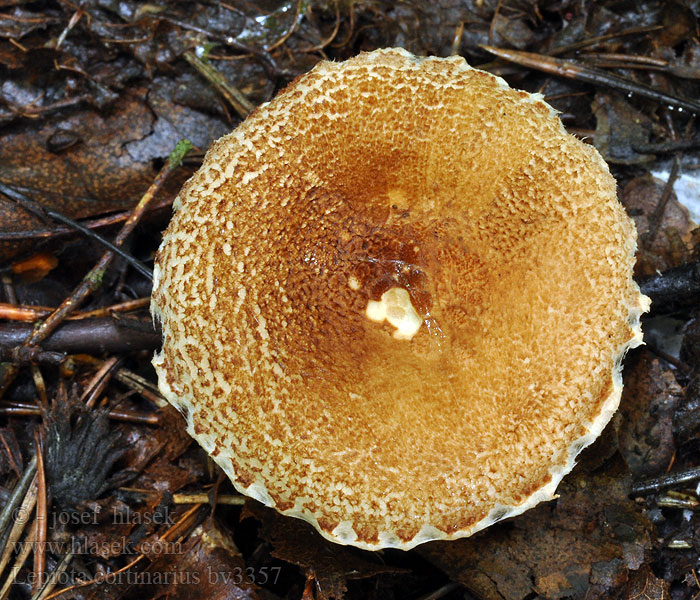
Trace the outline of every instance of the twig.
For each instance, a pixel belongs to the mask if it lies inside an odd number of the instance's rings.
[[[493,42],[493,36],[495,29],[495,25],[497,17],[498,18],[502,3],[502,0],[497,0],[497,4],[490,22],[488,34],[488,41],[490,46]]]
[[[7,503],[0,513],[0,535],[3,539],[2,547],[4,547],[4,533],[16,509],[24,499],[27,490],[34,479],[36,473],[37,463],[36,453],[28,465],[12,493]]]
[[[15,189],[0,182],[0,192],[8,198],[19,205],[26,210],[44,220],[48,217],[54,220],[70,227],[80,232],[87,237],[101,244],[122,258],[130,264],[140,273],[149,280],[153,277],[152,271],[134,257],[120,249],[117,245],[113,244],[95,232],[57,211],[40,205],[31,199]]]
[[[125,368],[121,368],[115,373],[115,378],[121,383],[150,401],[156,406],[161,408],[169,404],[161,394],[157,386],[148,380]],[[97,368],[102,367],[103,361],[84,354],[77,357],[77,362],[90,365]]]
[[[700,113],[700,103],[695,101],[664,93],[642,84],[607,72],[603,70],[584,66],[572,60],[554,58],[550,56],[513,50],[497,48],[481,44],[481,48],[501,58],[523,66],[562,77],[597,85],[609,87],[627,93],[634,93],[661,103],[677,107],[695,113]]]
[[[198,57],[194,53],[187,51],[183,56],[201,75],[205,77],[228,102],[243,120],[255,109],[253,104],[246,98],[244,94],[229,82],[214,66]]]
[[[153,414],[137,413],[129,411],[117,410],[109,410],[107,415],[111,420],[141,424],[158,425],[160,421],[157,414]],[[0,414],[23,416],[39,416],[42,414],[41,410],[38,406],[24,403],[13,402],[11,403],[0,403]]]
[[[65,39],[68,33],[72,30],[82,17],[84,13],[84,9],[81,7],[76,10],[69,21],[69,22],[59,36],[56,42],[55,47],[57,49],[61,46]]]
[[[687,498],[681,498],[670,495],[665,495],[658,498],[656,504],[661,507],[692,510],[697,510],[700,504],[697,499],[689,497]]]
[[[355,1],[351,0],[349,3],[349,17],[348,32],[344,39],[338,41],[330,46],[333,48],[341,48],[350,43],[350,39],[351,40],[355,31]]]
[[[139,350],[154,350],[161,345],[161,334],[153,328],[151,318],[109,319],[84,319],[65,322],[42,343],[42,351],[34,348],[17,356],[15,348],[35,330],[31,324],[16,322],[0,323],[0,357],[22,363],[34,361],[50,364],[59,364],[65,357],[61,353],[71,354],[86,353],[118,353]]]
[[[84,402],[87,408],[93,408],[96,403],[97,399],[101,394],[110,380],[115,369],[118,365],[120,361],[115,355],[105,361],[95,374],[86,387],[79,401]]]
[[[68,553],[62,557],[60,562],[48,577],[41,588],[33,595],[31,600],[43,600],[47,595],[51,593],[56,584],[59,582],[60,578],[72,561],[73,553]]]
[[[682,472],[678,472],[644,480],[636,483],[632,485],[631,493],[636,494],[647,494],[657,492],[663,489],[693,482],[700,480],[700,467],[696,467]]]
[[[72,316],[78,319],[107,317],[114,313],[134,311],[143,308],[148,307],[150,303],[150,297],[146,297],[127,301],[89,311],[80,312]]]
[[[333,40],[338,34],[341,22],[339,0],[334,0],[335,12],[335,25],[329,36],[314,46],[297,50],[297,51],[301,53],[322,52]]]
[[[0,122],[9,122],[18,118],[22,118],[37,119],[50,113],[78,105],[84,102],[88,103],[91,99],[90,94],[81,94],[81,95],[57,101],[49,105],[38,107],[34,105],[42,98],[38,98],[31,103],[23,106],[10,105],[10,113],[6,112],[0,113]]]
[[[10,559],[15,549],[16,544],[20,538],[26,526],[30,519],[29,518],[35,507],[37,496],[37,490],[36,473],[35,475],[32,484],[24,497],[22,504],[14,514],[13,523],[8,536],[0,558],[0,575],[2,574]]]
[[[670,364],[685,374],[689,374],[692,370],[688,364],[658,347],[650,340],[644,340],[647,347],[651,352]]]
[[[37,493],[36,516],[36,542],[33,549],[34,559],[33,569],[34,573],[34,577],[32,589],[35,592],[42,587],[46,573],[46,548],[47,526],[48,518],[46,481],[43,458],[43,446],[40,433],[36,428],[34,431],[35,449],[35,454],[37,458]]]
[[[292,23],[288,30],[275,42],[271,45],[265,48],[265,52],[268,53],[277,48],[286,42],[286,41],[293,33],[295,31],[298,24],[302,4],[302,0],[298,0],[297,3],[295,12]]]
[[[33,240],[41,240],[53,237],[66,236],[74,233],[75,229],[67,227],[57,227],[50,229],[23,231],[0,231],[0,241]],[[94,219],[86,220],[83,224],[89,229],[94,229],[108,227],[126,221],[130,214],[130,211],[122,211],[111,215]],[[149,208],[149,212],[169,207],[172,203],[172,198],[166,198],[158,202],[152,204]]]
[[[52,313],[56,309],[52,307],[28,305],[19,305],[4,303],[0,303],[0,319],[28,322],[33,322]],[[68,316],[66,320],[76,320],[90,318],[95,318],[108,317],[113,313],[128,312],[137,310],[146,307],[150,304],[150,297],[136,299],[119,303],[109,306],[88,311],[80,311]]]
[[[25,542],[21,546],[21,550],[17,555],[14,563],[10,571],[10,574],[3,584],[0,590],[0,600],[5,600],[9,593],[11,587],[15,581],[17,575],[25,563],[35,544],[36,540],[37,520],[35,519],[32,524]]]
[[[115,571],[102,574],[91,580],[83,581],[58,591],[52,593],[44,597],[45,600],[52,600],[65,594],[84,587],[102,583],[108,578],[114,578],[122,573],[126,572],[146,558],[142,553],[140,555],[123,567]]]
[[[179,493],[173,494],[173,504],[213,504],[211,495],[208,493],[201,492],[197,493]],[[217,495],[215,504],[226,505],[241,506],[245,504],[245,497],[238,495],[223,494],[225,495]]]
[[[39,398],[39,402],[41,406],[46,407],[48,406],[48,397],[46,387],[39,365],[35,364],[31,364],[32,372],[35,386]]]
[[[156,385],[142,377],[126,369],[120,369],[116,375],[116,379],[121,383],[150,401],[156,406],[161,408],[169,404],[162,395]]]
[[[661,272],[662,273],[639,278],[638,283],[643,294],[649,296],[652,301],[652,312],[659,314],[671,312],[682,306],[695,304],[700,294],[700,264],[693,262]]]
[[[669,61],[646,56],[612,53],[595,53],[591,52],[581,56],[586,62],[590,62],[600,66],[616,68],[631,68],[654,69],[668,71]]]
[[[135,559],[119,570],[96,577],[91,580],[81,582],[53,593],[45,597],[45,600],[52,600],[77,589],[92,585],[101,583],[108,577],[113,577],[127,571],[143,560],[147,558],[145,554],[140,554]],[[195,520],[196,513],[203,505],[197,504],[190,509],[162,535],[158,539],[164,543],[175,537],[180,535],[189,528]]]
[[[597,45],[598,43],[621,37],[643,33],[647,33],[665,28],[663,25],[653,25],[651,26],[646,26],[634,27],[620,32],[607,34],[582,40],[563,46],[556,47],[550,51],[550,55],[557,56],[584,48]]]
[[[463,19],[456,27],[451,46],[450,52],[450,56],[454,56],[459,55],[459,52],[461,45],[463,37],[465,22]]]
[[[281,75],[286,75],[286,73],[280,69],[271,56],[267,52],[240,42],[231,36],[225,36],[197,26],[190,22],[181,20],[167,15],[163,15],[159,17],[185,30],[194,31],[203,35],[209,39],[218,41],[229,46],[234,49],[256,57],[261,63],[267,74],[273,78],[277,78]]]
[[[3,430],[0,434],[0,440],[5,451],[6,457],[10,470],[14,472],[19,477],[21,477],[21,469],[18,460],[21,462],[21,456],[15,456],[13,450],[8,442],[7,437],[7,432]]]
[[[644,241],[647,247],[652,246],[657,234],[664,216],[665,211],[679,173],[681,161],[681,155],[677,154],[674,158],[671,170],[666,183],[662,194],[649,220],[650,222],[649,229],[644,237]]]
[[[36,347],[44,341],[64,321],[67,316],[77,309],[88,296],[100,287],[105,273],[114,258],[114,252],[107,251],[74,290],[71,294],[48,318],[27,337],[22,345],[16,348],[14,359],[19,362],[32,355],[36,351]],[[117,235],[114,244],[119,248],[133,231],[146,210],[149,204],[162,187],[169,176],[181,163],[182,157],[192,146],[181,142],[172,153],[169,161],[165,164],[132,212]]]
[[[13,282],[11,276],[4,274],[2,276],[2,284],[5,295],[5,297],[9,304],[13,305],[18,303],[18,301],[15,290]]]

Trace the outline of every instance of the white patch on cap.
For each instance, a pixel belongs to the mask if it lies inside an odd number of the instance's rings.
[[[369,300],[366,310],[366,315],[370,320],[380,323],[386,320],[397,329],[393,334],[394,339],[411,340],[420,328],[423,320],[412,305],[407,289],[395,287],[385,292],[379,301]]]

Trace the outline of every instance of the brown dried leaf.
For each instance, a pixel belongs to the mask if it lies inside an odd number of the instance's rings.
[[[164,542],[154,539],[145,544],[150,550],[147,555],[152,562],[146,570],[132,575],[133,586],[130,590],[129,598],[142,598],[178,600],[188,600],[192,598],[205,598],[209,600],[229,600],[254,599],[258,597],[241,555],[230,536],[209,517],[205,522],[197,527],[184,541]]]
[[[20,188],[44,205],[76,219],[129,207],[150,183],[154,173],[152,164],[134,164],[132,157],[124,149],[125,144],[146,137],[153,127],[153,116],[143,103],[134,98],[126,100],[112,113],[99,114],[89,109],[46,124],[23,123],[7,133],[0,148],[0,182]],[[70,136],[73,142],[65,151],[53,143],[59,137]],[[0,215],[3,230],[18,230],[7,221],[3,210]]]
[[[631,576],[623,596],[627,600],[670,600],[670,587],[668,583],[663,580],[656,577],[646,565]]]
[[[27,283],[33,283],[41,280],[52,270],[58,265],[58,259],[52,254],[48,252],[40,252],[22,261],[16,262],[11,265],[12,272],[17,275],[20,275],[23,281]]]
[[[620,200],[635,223],[640,241],[637,262],[635,269],[635,276],[649,275],[683,264],[690,259],[692,244],[692,231],[695,227],[686,209],[677,200],[675,193],[671,193],[653,242],[650,247],[645,246],[644,240],[650,229],[650,220],[664,192],[665,183],[647,174],[631,180],[621,192]]]
[[[163,450],[164,456],[170,460],[174,460],[181,456],[189,447],[193,441],[191,436],[187,433],[186,424],[181,414],[172,406],[172,405],[168,405],[158,410],[159,426],[155,436],[160,440],[167,442]]]
[[[646,115],[635,109],[623,99],[615,95],[603,93],[597,93],[592,108],[597,120],[595,136],[595,146],[601,154],[608,162],[620,164],[636,164],[648,162],[654,159],[654,155],[638,151],[637,148],[643,148],[649,144],[653,126],[652,120]]]
[[[404,574],[405,570],[373,562],[365,558],[359,553],[344,546],[332,543],[323,538],[307,523],[299,519],[282,516],[276,511],[249,499],[240,518],[255,517],[261,524],[259,536],[271,543],[273,547],[272,555],[284,561],[299,566],[317,580],[317,600],[342,599],[347,589],[347,580],[367,579],[382,574]]]
[[[683,390],[678,383],[672,370],[663,368],[659,360],[655,359],[649,352],[641,351],[634,354],[631,360],[627,362],[625,369],[626,384],[623,391],[618,424],[618,442],[620,452],[627,463],[635,479],[656,475],[664,471],[669,464],[676,450],[673,435],[672,421],[677,406],[683,397]]]
[[[130,485],[147,490],[156,490],[162,493],[168,492],[173,493],[184,487],[197,481],[197,474],[193,470],[180,467],[174,461],[191,445],[191,438],[186,432],[181,415],[169,405],[159,411],[159,423],[158,427],[142,426],[131,426],[126,431],[126,442],[129,448],[122,460],[127,470],[137,471],[139,474]]]
[[[143,102],[132,96],[124,99],[113,112],[100,113],[90,110],[84,110],[63,118],[56,118],[45,124],[25,121],[6,132],[0,145],[0,182],[13,187],[41,205],[73,218],[91,217],[113,211],[131,208],[150,185],[156,172],[150,159],[139,163],[125,150],[128,144],[147,137],[154,127],[154,116]],[[0,194],[0,255],[7,259],[24,249],[16,240],[22,238],[22,234],[47,230],[47,224]],[[173,195],[182,183],[186,173],[178,173],[167,185],[160,198]],[[170,152],[158,147],[161,156]]]
[[[651,525],[628,496],[629,478],[620,464],[612,460],[605,472],[595,475],[585,475],[579,468],[560,485],[558,501],[541,505],[519,517],[495,526],[471,538],[454,542],[435,542],[419,547],[418,552],[483,600],[523,600],[535,593],[543,599],[581,599],[608,598],[625,585],[630,572],[639,569],[651,544]]]

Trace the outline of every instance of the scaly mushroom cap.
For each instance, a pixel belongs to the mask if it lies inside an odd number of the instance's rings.
[[[238,490],[286,514],[309,520],[327,539],[364,548],[409,548],[428,540],[464,537],[552,497],[557,483],[573,467],[575,456],[598,436],[618,405],[621,391],[620,360],[627,349],[642,342],[638,316],[649,307],[631,277],[636,243],[635,228],[616,199],[616,184],[596,150],[567,134],[552,109],[537,96],[510,89],[499,77],[469,67],[462,58],[418,58],[398,48],[366,53],[342,63],[322,62],[211,147],[202,167],[182,189],[156,261],[152,311],[163,325],[163,349],[154,359],[163,395],[186,416],[189,432],[223,468]]]

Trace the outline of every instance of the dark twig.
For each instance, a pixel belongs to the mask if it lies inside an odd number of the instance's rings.
[[[20,118],[26,118],[35,119],[60,110],[78,105],[82,103],[89,103],[90,97],[87,93],[81,95],[57,101],[49,105],[38,107],[34,105],[42,98],[36,99],[33,103],[23,106],[19,106],[8,104],[11,112],[0,112],[0,123],[5,123]]]
[[[667,205],[672,193],[674,185],[679,173],[681,161],[681,155],[677,154],[674,158],[671,170],[666,183],[662,194],[649,220],[649,229],[642,239],[648,248],[652,246],[662,222]]]
[[[111,419],[117,421],[153,425],[158,425],[160,421],[158,415],[154,413],[140,413],[122,410],[109,410],[107,416]],[[6,415],[25,416],[41,416],[41,410],[38,406],[24,403],[13,402],[11,403],[0,403],[0,414]]]
[[[557,56],[584,48],[594,46],[602,42],[626,36],[652,32],[664,28],[664,25],[654,25],[650,26],[643,26],[631,28],[620,32],[612,33],[582,40],[563,46],[555,47],[550,51],[550,55]]]
[[[17,548],[16,544],[23,534],[34,510],[37,498],[37,477],[35,473],[34,478],[22,501],[21,505],[13,512],[13,519],[12,526],[8,528],[8,532],[4,538],[4,542],[0,556],[0,574],[3,573],[12,556]],[[3,594],[0,594],[1,599]]]
[[[280,46],[285,43],[288,38],[293,34],[297,27],[300,19],[299,18],[301,13],[302,1],[298,0],[296,6],[295,13],[293,17],[292,24],[287,30],[277,41],[273,43],[269,46],[265,47],[265,52],[269,53]]]
[[[84,319],[65,322],[47,338],[42,343],[43,352],[34,351],[21,358],[23,363],[26,360],[55,364],[65,358],[64,354],[53,355],[57,353],[77,354],[82,353],[117,353],[141,350],[153,350],[159,347],[161,340],[160,333],[154,329],[150,317],[143,319]],[[12,358],[15,353],[13,349],[34,330],[32,324],[16,322],[0,324],[0,355],[5,359]]]
[[[163,542],[172,540],[182,536],[193,527],[197,522],[202,504],[196,504],[186,512],[163,534],[156,539]],[[75,590],[83,587],[102,583],[108,576],[113,577],[122,573],[127,572],[137,564],[148,557],[144,554],[139,554],[135,559],[120,569],[111,573],[98,575],[95,579],[78,583],[53,593],[45,597],[45,600],[52,600]]]
[[[66,236],[75,232],[74,228],[57,226],[56,228],[25,231],[0,231],[0,241],[27,240],[38,240],[62,236]],[[83,225],[89,229],[105,228],[124,222],[130,216],[130,211],[122,211],[111,215],[94,219],[86,220]],[[149,212],[169,207],[172,202],[172,198],[167,198],[149,206]]]
[[[596,85],[609,87],[625,93],[634,93],[658,102],[700,114],[700,102],[664,93],[642,84],[596,68],[584,66],[572,60],[554,58],[550,56],[507,49],[503,49],[485,45],[480,45],[481,48],[501,58],[523,66],[558,76]]]
[[[37,346],[43,342],[54,330],[94,292],[100,287],[105,273],[114,258],[114,252],[107,251],[85,277],[66,300],[38,327],[27,337],[22,345],[17,347],[14,358],[18,361],[31,357]],[[115,246],[120,247],[133,231],[151,202],[172,172],[181,164],[182,157],[192,147],[188,145],[178,146],[134,209],[115,238]]]
[[[31,589],[35,592],[42,587],[45,578],[46,566],[46,545],[48,514],[46,481],[43,457],[43,448],[41,436],[38,430],[34,430],[34,434],[37,469],[37,493],[36,516],[37,525],[36,536],[36,544],[33,549],[34,559],[33,569],[34,573],[34,583]]]
[[[54,308],[45,306],[19,305],[0,303],[0,319],[16,321],[32,322],[47,316],[53,312]],[[114,313],[124,313],[133,311],[147,307],[150,302],[150,298],[139,298],[88,311],[79,311],[67,317],[67,320],[108,317]]]
[[[691,483],[700,480],[700,467],[696,467],[682,472],[672,473],[658,477],[644,480],[636,483],[632,485],[631,494],[648,494],[660,491],[667,488]]]
[[[96,405],[97,400],[108,384],[120,362],[119,358],[113,356],[106,360],[86,386],[80,398],[81,402],[84,402],[88,408],[92,408]]]
[[[335,12],[335,25],[329,36],[317,44],[311,47],[298,50],[302,53],[321,52],[333,41],[338,34],[341,22],[340,13],[340,4],[339,0],[334,0]]]
[[[209,39],[218,41],[238,51],[250,54],[257,58],[270,77],[275,78],[281,75],[287,75],[277,65],[271,55],[263,50],[242,43],[230,36],[224,36],[193,24],[167,15],[161,15],[160,18],[186,30],[194,31],[203,35]]]
[[[73,558],[73,553],[70,552],[63,556],[61,560],[54,570],[51,572],[42,585],[33,596],[31,600],[42,600],[50,593],[58,582],[61,576],[66,570]]]
[[[498,17],[501,8],[502,0],[498,0],[497,4],[490,22],[489,30],[488,35],[488,41],[490,46],[493,42],[493,36],[495,28],[496,21]]]
[[[152,271],[135,258],[122,250],[98,234],[70,218],[50,208],[43,207],[23,194],[0,182],[0,192],[7,197],[24,208],[26,210],[43,219],[47,217],[70,227],[80,232],[87,237],[101,244],[122,258],[130,264],[140,273],[149,280],[153,277]]]
[[[183,56],[202,76],[206,78],[227,101],[243,120],[254,110],[254,106],[241,91],[230,83],[214,66],[198,57],[193,52],[185,52]]]
[[[680,307],[695,304],[700,296],[700,265],[696,262],[669,269],[659,274],[639,278],[638,282],[642,293],[650,297],[652,301],[652,311],[656,313],[669,313]]]
[[[685,374],[689,374],[693,369],[686,363],[658,347],[650,340],[645,340],[647,348],[654,354]]]
[[[13,491],[10,498],[0,513],[0,539],[2,539],[2,543],[0,547],[4,547],[4,543],[5,537],[4,533],[9,523],[12,518],[16,508],[20,505],[36,473],[37,467],[36,453],[31,460]]]

